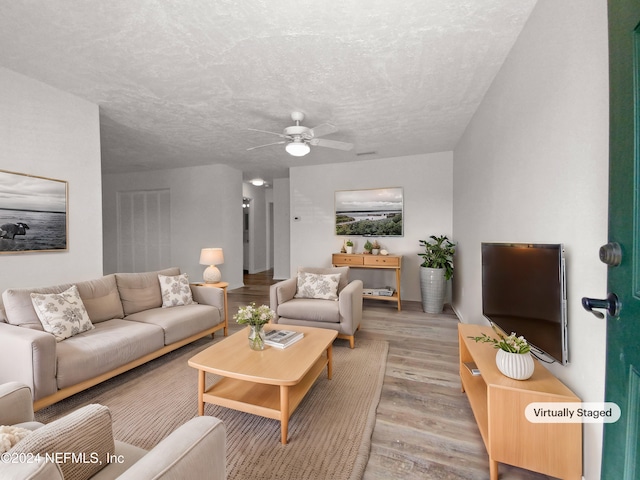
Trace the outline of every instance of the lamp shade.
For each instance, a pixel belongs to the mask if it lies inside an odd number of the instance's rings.
[[[303,142],[295,141],[289,143],[285,146],[285,150],[292,156],[303,156],[309,153],[310,149],[309,145]]]
[[[224,257],[222,248],[203,248],[201,251],[200,259],[199,263],[202,265],[219,265],[224,263]]]

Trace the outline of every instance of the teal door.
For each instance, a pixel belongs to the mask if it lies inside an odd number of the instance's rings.
[[[618,422],[604,425],[602,478],[614,480],[636,480],[640,478],[640,223],[640,142],[640,94],[640,0],[609,0],[610,142],[609,214],[609,246],[601,249],[601,259],[611,265],[608,269],[608,287],[612,310],[607,316],[607,344],[605,400],[619,404],[622,414]],[[619,298],[619,314],[615,310],[613,293]]]

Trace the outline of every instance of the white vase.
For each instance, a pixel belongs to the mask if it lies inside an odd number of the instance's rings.
[[[348,254],[352,254],[353,252],[353,246],[346,246],[346,253]]]
[[[530,352],[524,353],[525,354],[507,352],[498,348],[496,356],[496,364],[501,373],[510,378],[517,380],[525,380],[531,377],[534,371],[534,362]]]
[[[446,291],[446,285],[445,270],[442,268],[436,268],[420,267],[420,281],[423,311],[427,313],[440,313],[443,309]]]

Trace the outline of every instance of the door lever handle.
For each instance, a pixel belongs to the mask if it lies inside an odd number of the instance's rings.
[[[582,305],[584,309],[594,314],[597,318],[604,319],[604,313],[597,311],[592,310],[594,309],[605,309],[610,316],[617,317],[620,311],[620,301],[615,293],[609,293],[606,299],[596,299],[585,297],[582,298]]]

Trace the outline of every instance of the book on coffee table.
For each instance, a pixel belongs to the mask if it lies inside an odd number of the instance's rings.
[[[274,347],[283,349],[295,343],[303,338],[303,333],[286,330],[270,330],[265,333],[265,344]]]

